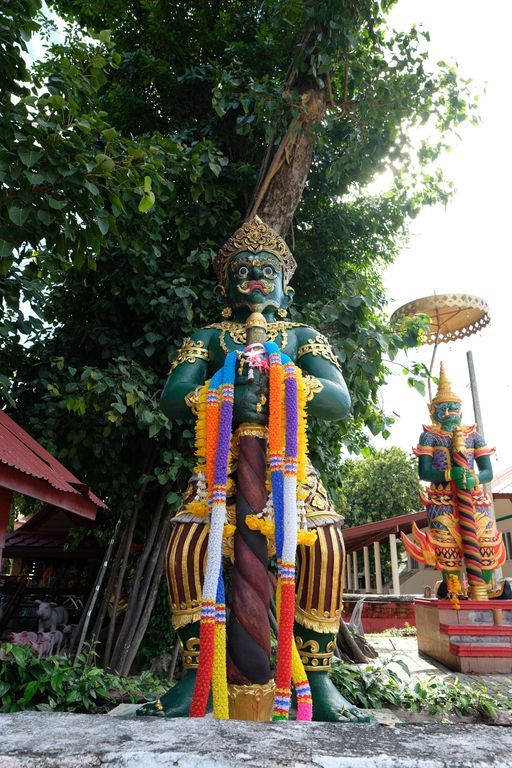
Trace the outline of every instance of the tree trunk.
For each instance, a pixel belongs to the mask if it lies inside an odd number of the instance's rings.
[[[80,655],[87,633],[89,625],[99,593],[100,588],[108,568],[112,554],[113,549],[120,525],[121,520],[118,518],[113,535],[111,537],[106,551],[104,555],[102,564],[99,570],[94,584],[79,622],[77,636],[80,634],[80,637],[76,654],[76,658]],[[72,652],[72,646],[69,651]]]
[[[139,577],[140,588],[132,588],[123,624],[116,643],[109,666],[123,674],[124,661],[129,653],[131,644],[138,627],[146,602],[152,578],[158,563],[161,544],[167,545],[166,533],[168,529],[169,513],[163,511],[168,488],[164,488],[162,494],[159,505],[154,515],[158,523],[158,529],[153,524],[154,535],[147,543],[141,558],[142,565],[147,564],[141,581],[142,570]],[[155,539],[158,543],[155,547]]]
[[[326,91],[316,84],[309,84],[300,91],[300,115],[292,121],[271,160],[271,147],[267,150],[260,173],[260,178],[251,204],[246,215],[247,220],[257,214],[266,223],[283,236],[287,233],[302,195],[312,161],[316,137],[312,127],[324,118],[326,110]]]
[[[372,658],[376,658],[378,654],[367,642],[363,637],[354,633],[349,629],[347,624],[342,619],[337,638],[337,645],[342,659],[360,664],[367,663]]]
[[[165,567],[165,556],[169,535],[171,518],[170,515],[166,515],[163,525],[160,530],[161,535],[157,538],[158,544],[152,548],[156,553],[156,566],[154,570],[149,593],[144,603],[144,609],[134,633],[126,654],[124,657],[119,660],[120,668],[120,674],[128,675],[149,623],[154,606]]]

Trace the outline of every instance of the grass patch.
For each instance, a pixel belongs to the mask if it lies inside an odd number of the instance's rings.
[[[390,628],[382,632],[366,633],[364,634],[368,637],[417,637],[417,632],[416,627],[410,625],[406,622],[404,627],[400,628]]]

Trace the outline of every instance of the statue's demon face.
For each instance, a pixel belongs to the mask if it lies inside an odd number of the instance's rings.
[[[445,402],[440,402],[435,404],[433,415],[434,420],[446,431],[452,432],[461,422],[462,415],[461,410],[461,403],[450,401]]]
[[[283,268],[281,263],[275,255],[264,251],[259,253],[241,252],[234,257],[229,266],[229,271],[227,297],[228,303],[232,308],[247,307],[251,312],[256,311],[262,312],[269,307],[279,308],[290,303],[289,297],[291,289],[285,292],[283,277]]]

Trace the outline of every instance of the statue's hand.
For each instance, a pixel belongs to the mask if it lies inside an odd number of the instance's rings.
[[[477,478],[473,475],[471,473],[469,470],[466,470],[466,476],[465,480],[466,484],[466,488],[471,491],[477,484],[478,482]]]
[[[451,468],[450,473],[451,479],[455,481],[458,489],[465,490],[471,490],[475,486],[477,481],[473,475],[472,477],[470,470],[464,469],[466,468],[456,466]]]
[[[253,423],[265,425],[268,424],[268,378],[265,373],[255,370],[253,379],[248,379],[246,372],[237,375],[235,379],[234,396],[233,421],[235,425],[242,423]]]
[[[458,488],[460,489],[465,487],[465,469],[462,467],[456,466],[451,468],[450,473],[450,478],[455,481]]]

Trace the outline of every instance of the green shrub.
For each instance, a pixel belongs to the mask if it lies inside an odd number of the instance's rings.
[[[402,661],[362,665],[353,665],[336,660],[331,668],[330,675],[335,685],[343,696],[351,703],[363,708],[379,709],[385,706],[402,707],[403,689],[404,685],[401,677],[396,667],[401,667],[403,672],[409,676],[409,670]]]
[[[0,648],[0,712],[14,712],[27,709],[37,710],[99,713],[107,711],[121,702],[136,702],[153,698],[161,694],[161,684],[151,675],[146,673],[137,678],[122,678],[96,667],[86,665],[84,657],[80,657],[74,665],[67,656],[59,655],[37,658],[28,647],[5,643]]]
[[[468,685],[457,680],[447,680],[437,677],[413,680],[406,664],[400,659],[393,658],[386,662],[367,665],[352,665],[336,660],[330,672],[331,679],[342,695],[350,702],[360,707],[378,709],[385,707],[392,707],[419,712],[423,711],[432,715],[438,713],[453,713],[458,716],[473,715],[480,715],[484,717],[495,717],[499,709],[512,710],[512,686],[509,690],[508,697],[498,692],[491,691],[483,684]]]

